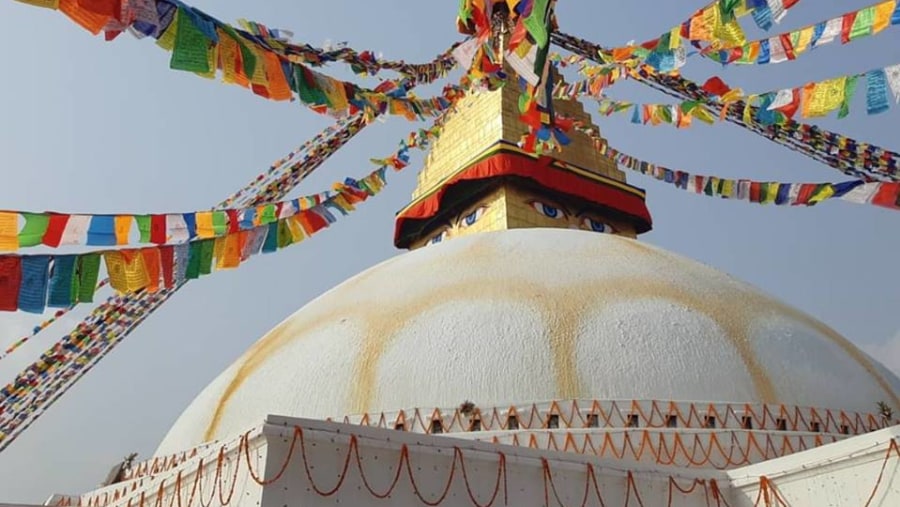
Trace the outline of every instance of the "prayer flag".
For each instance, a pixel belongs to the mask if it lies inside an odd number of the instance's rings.
[[[99,272],[101,261],[101,257],[99,253],[90,253],[80,255],[78,259],[77,271],[78,281],[78,289],[77,302],[83,303],[88,302],[92,302],[98,284]]]
[[[87,245],[96,246],[113,246],[117,244],[117,239],[115,227],[115,217],[99,215],[91,217],[89,228],[87,232]]]
[[[15,256],[0,256],[0,311],[16,311],[18,307],[18,302],[21,278],[21,257]]]
[[[19,247],[19,230],[18,226],[19,214],[11,212],[0,212],[0,250],[11,251],[16,251]]]
[[[71,306],[74,302],[73,293],[73,289],[75,281],[75,268],[77,260],[77,255],[66,255],[62,256],[55,256],[51,270],[49,285],[49,290],[47,306],[54,308],[65,308]]]
[[[21,266],[21,280],[18,304],[18,309],[26,312],[39,314],[44,312],[46,307],[49,270],[51,257],[44,255],[22,257]]]
[[[18,235],[19,247],[30,247],[40,245],[48,228],[50,219],[48,215],[41,213],[23,213],[25,223]]]

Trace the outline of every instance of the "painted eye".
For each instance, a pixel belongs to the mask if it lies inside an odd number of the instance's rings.
[[[565,212],[558,208],[542,202],[538,201],[533,201],[531,204],[535,210],[543,215],[553,219],[559,219],[565,217]]]
[[[590,218],[584,218],[582,224],[585,229],[590,231],[602,233],[606,233],[610,234],[615,232],[615,229],[611,226],[607,224],[594,220]]]
[[[447,231],[446,230],[432,237],[428,242],[428,244],[435,244],[440,243],[445,239],[447,235]]]
[[[474,225],[483,215],[486,210],[486,207],[480,207],[474,211],[464,217],[460,225],[464,227],[468,227]]]

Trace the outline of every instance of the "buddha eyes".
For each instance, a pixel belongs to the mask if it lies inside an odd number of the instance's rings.
[[[539,213],[550,218],[555,219],[566,218],[566,213],[559,208],[545,203],[540,201],[532,201],[531,206]]]
[[[584,218],[582,222],[582,227],[587,230],[594,231],[592,232],[607,233],[611,234],[615,232],[615,229],[611,226],[607,224],[594,220],[590,218]]]
[[[484,206],[478,208],[462,218],[460,225],[462,227],[468,227],[474,225],[483,215],[487,208]]]
[[[440,243],[446,238],[448,231],[445,230],[438,234],[432,237],[428,242],[428,244],[435,244]]]

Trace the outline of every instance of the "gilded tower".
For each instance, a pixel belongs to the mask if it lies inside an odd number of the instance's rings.
[[[435,142],[418,177],[411,203],[398,213],[395,230],[395,246],[414,249],[459,235],[498,230],[541,227],[574,228],[635,238],[639,234],[650,230],[652,223],[643,190],[627,184],[624,173],[597,149],[598,139],[580,131],[568,131],[569,143],[548,157],[521,150],[518,143],[529,130],[518,111],[520,94],[514,69],[504,62],[509,81],[495,91],[472,91],[458,102],[445,120],[442,134]],[[553,100],[553,113],[584,125],[594,126],[580,101],[572,99]],[[497,49],[504,47],[504,33],[495,20],[493,40]]]

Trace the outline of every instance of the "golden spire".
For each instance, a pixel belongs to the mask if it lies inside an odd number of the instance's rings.
[[[578,228],[633,237],[650,229],[650,217],[645,205],[643,190],[627,185],[624,173],[596,149],[596,140],[585,134],[574,130],[567,133],[571,143],[548,156],[537,156],[518,148],[518,142],[530,130],[521,120],[518,106],[520,93],[515,76],[506,85],[494,91],[474,91],[459,101],[445,121],[442,134],[434,143],[421,172],[410,204],[398,213],[394,243],[400,248],[416,248],[463,234],[506,229],[544,227]],[[578,100],[553,100],[554,113],[592,126],[591,117]],[[503,47],[503,30],[494,35],[499,47]],[[509,76],[515,75],[509,65],[504,65]]]

